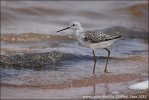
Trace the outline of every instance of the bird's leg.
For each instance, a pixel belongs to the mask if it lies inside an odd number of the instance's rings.
[[[92,50],[94,58],[94,64],[93,73],[94,75],[96,63],[96,57],[94,51],[95,50]]]
[[[106,63],[104,72],[107,72],[107,67],[110,54],[110,51],[106,48],[104,49],[108,51],[108,55]]]

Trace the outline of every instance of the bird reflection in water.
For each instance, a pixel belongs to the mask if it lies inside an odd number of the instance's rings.
[[[95,74],[93,77],[92,86],[93,88],[91,94],[92,98],[93,97],[97,95],[96,91],[97,93],[96,89],[97,91],[96,86],[96,80],[97,78]],[[105,95],[110,95],[111,94],[109,86],[109,83],[107,79],[104,84],[105,91],[104,95],[107,96]],[[99,95],[99,94],[98,93],[98,95]]]

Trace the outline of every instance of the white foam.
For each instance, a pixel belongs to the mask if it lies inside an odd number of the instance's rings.
[[[149,89],[148,84],[149,86],[149,81],[148,80],[143,82],[142,82],[129,86],[130,89],[141,89],[141,90],[145,89]]]

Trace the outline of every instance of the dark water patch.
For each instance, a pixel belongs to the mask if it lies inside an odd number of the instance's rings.
[[[66,65],[66,66],[70,65],[70,66],[75,64],[77,63],[81,63],[83,61],[93,61],[93,56],[91,55],[83,55],[67,53],[63,53],[58,51],[49,51],[51,52],[41,53],[25,53],[21,55],[15,55],[9,56],[1,55],[1,61],[0,63],[2,68],[14,69],[18,70],[25,69],[29,69],[37,71],[46,70],[55,70],[55,71],[60,69]],[[99,60],[101,61],[99,62],[103,62],[108,58],[105,56],[96,56],[96,59]],[[116,59],[118,58],[111,57],[108,59]]]
[[[49,65],[47,66],[54,65],[60,60],[61,56],[62,56],[60,52],[54,51],[51,52],[43,53],[37,53],[25,54],[21,55],[7,56],[1,56],[1,66],[3,67],[8,66],[18,68],[24,67],[25,68],[30,68],[34,67],[35,69],[38,68],[36,69],[40,68],[39,69],[43,67],[44,66]]]
[[[131,55],[140,55],[144,53],[148,53],[148,50],[134,50],[136,51],[132,50],[130,52],[124,53],[122,54]]]
[[[69,60],[71,62],[75,61],[73,62],[77,61],[75,62],[79,61],[83,61],[81,60],[87,61],[95,59],[93,57],[93,55],[79,55],[67,53],[64,53],[62,57],[61,61],[65,61]],[[102,61],[108,58],[104,56],[96,56],[96,59],[100,59]],[[109,59],[114,59],[114,57],[109,57]]]
[[[1,67],[6,67],[18,69],[26,68],[37,70],[47,70],[47,68],[51,70],[54,69],[56,69],[56,66],[60,66],[60,61],[63,62],[67,61],[72,62],[79,61],[83,59],[85,60],[89,60],[90,57],[88,56],[83,56],[75,55],[67,53],[63,53],[56,51],[50,51],[52,52],[40,53],[33,53],[20,55],[6,56],[2,55],[1,58]]]

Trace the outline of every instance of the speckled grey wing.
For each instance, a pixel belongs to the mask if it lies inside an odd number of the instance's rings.
[[[84,35],[83,40],[86,42],[93,43],[97,43],[105,41],[113,40],[119,38],[123,37],[120,35],[115,34],[114,36],[114,34],[110,35],[99,31],[100,32],[96,31],[86,31]]]

